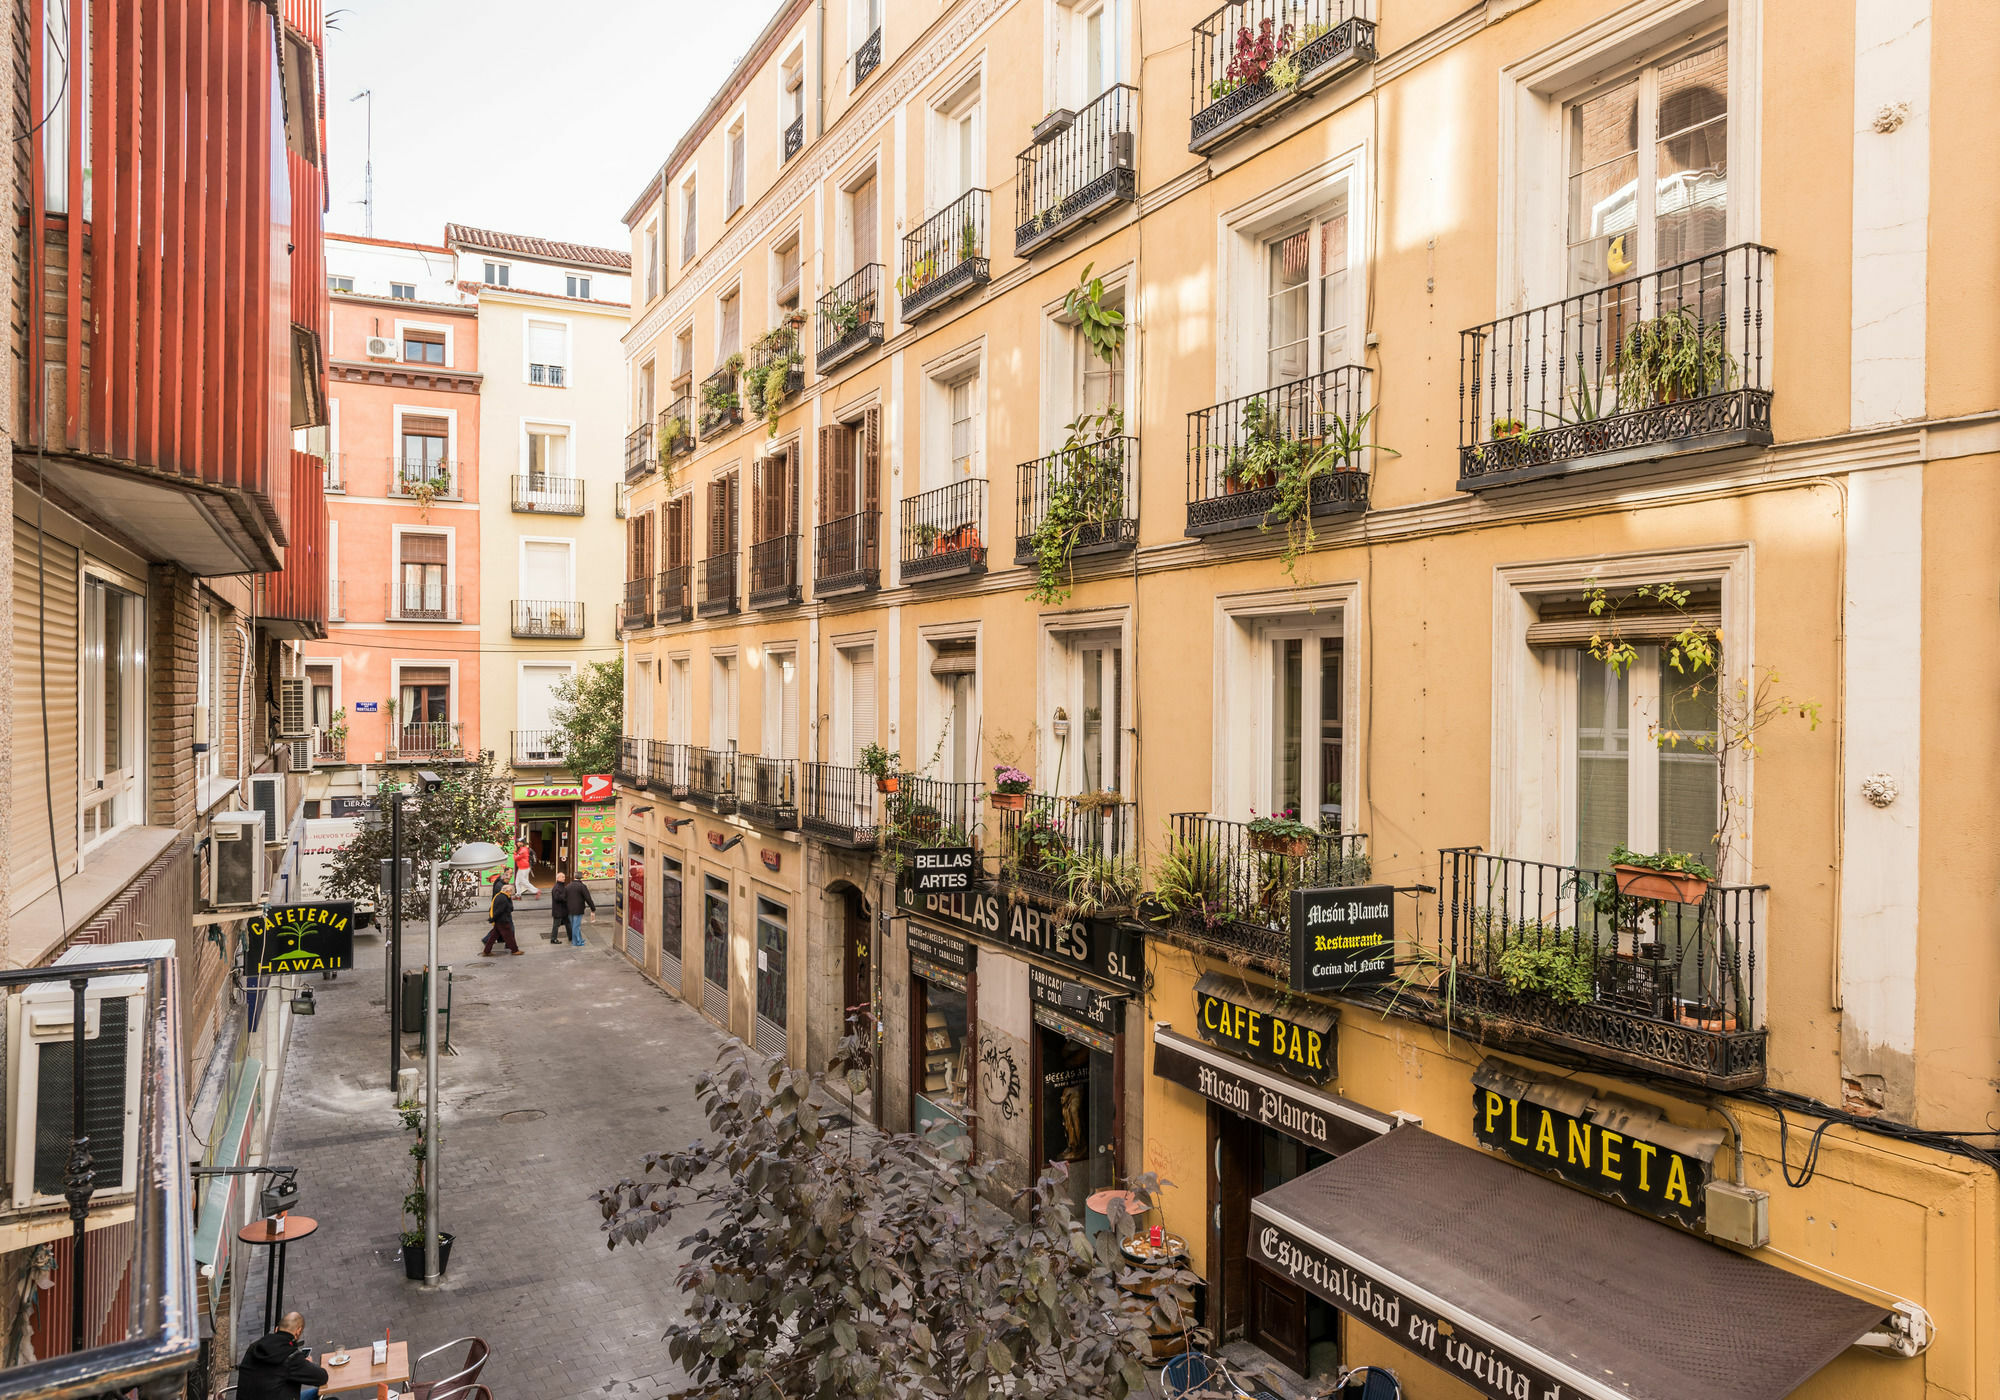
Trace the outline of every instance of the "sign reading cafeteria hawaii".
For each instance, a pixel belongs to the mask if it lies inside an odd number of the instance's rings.
[[[243,943],[246,974],[267,976],[342,970],[353,966],[353,902],[347,901],[298,904],[268,909],[246,923]]]
[[[1294,991],[1321,992],[1348,990],[1383,985],[1394,977],[1394,886],[1361,886],[1297,889],[1291,895],[1292,965],[1290,985]]]

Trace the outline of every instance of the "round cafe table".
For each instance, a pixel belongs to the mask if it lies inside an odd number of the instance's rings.
[[[1120,1251],[1127,1262],[1141,1272],[1135,1282],[1119,1284],[1121,1293],[1151,1301],[1166,1279],[1168,1271],[1186,1268],[1190,1260],[1184,1237],[1163,1231],[1163,1244],[1157,1248],[1150,1245],[1148,1232],[1143,1230],[1120,1241]],[[1149,1333],[1150,1361],[1156,1365],[1186,1350],[1186,1332],[1181,1328],[1164,1327]]]
[[[268,1335],[283,1315],[284,1274],[288,1244],[311,1235],[319,1228],[316,1220],[293,1213],[283,1218],[284,1230],[276,1230],[268,1218],[255,1221],[236,1232],[238,1239],[251,1246],[274,1248],[274,1254],[267,1265],[262,1335]]]

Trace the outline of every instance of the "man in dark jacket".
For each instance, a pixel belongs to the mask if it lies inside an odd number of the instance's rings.
[[[565,892],[568,882],[568,875],[558,868],[550,893],[552,922],[548,940],[553,944],[561,942],[568,933],[568,918]]]
[[[487,936],[482,941],[482,957],[493,956],[495,940],[503,941],[513,955],[520,955],[522,951],[516,943],[513,925],[513,900],[507,888],[505,875],[495,875],[492,882],[492,898],[489,907],[489,919],[492,925]]]
[[[571,879],[558,886],[560,902],[567,920],[572,946],[585,946],[582,930],[583,913],[587,909],[595,913],[594,900],[585,882],[581,879]]]
[[[278,1329],[250,1344],[238,1368],[237,1400],[313,1400],[330,1378],[327,1371],[314,1363],[309,1352],[300,1344],[305,1325],[301,1314],[295,1311],[286,1313],[278,1325]]]

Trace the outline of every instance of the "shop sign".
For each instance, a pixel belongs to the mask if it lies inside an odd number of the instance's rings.
[[[1300,1000],[1288,1000],[1233,978],[1212,973],[1204,975],[1195,986],[1197,1021],[1202,1039],[1300,1080],[1323,1085],[1333,1078],[1335,1058],[1334,1012],[1329,1008]]]
[[[1625,1114],[1619,1100],[1590,1099],[1588,1089],[1575,1090],[1566,1102],[1559,1097],[1562,1086],[1544,1086],[1534,1078],[1500,1071],[1490,1061],[1475,1074],[1473,1129],[1477,1142],[1517,1162],[1660,1219],[1699,1231],[1705,1229],[1705,1202],[1713,1155],[1721,1136],[1685,1130],[1655,1118]],[[1661,1139],[1680,1136],[1687,1152]]]
[[[337,796],[330,799],[329,815],[336,818],[364,816],[373,810],[373,804],[367,798],[356,796]]]
[[[1122,999],[1098,991],[1086,985],[1046,971],[1034,964],[1028,964],[1031,1004],[1093,1027],[1111,1036],[1120,1030]]]
[[[914,852],[911,864],[911,887],[916,894],[963,892],[970,889],[977,865],[976,855],[972,847],[950,847],[946,848],[922,848]]]
[[[911,974],[962,992],[968,990],[968,982],[975,963],[975,949],[963,940],[941,935],[909,925],[907,931]]]
[[[990,887],[976,887],[963,893],[921,895],[899,884],[897,897],[903,909],[964,930],[981,939],[1013,951],[1032,955],[1135,991],[1139,988],[1143,966],[1138,934],[1108,921],[1077,920],[1006,898]]]
[[[514,801],[578,801],[584,799],[584,784],[580,781],[543,781],[539,782],[516,782],[513,786]]]
[[[1172,1032],[1155,1031],[1153,1070],[1155,1076],[1180,1085],[1244,1118],[1330,1153],[1349,1151],[1389,1130],[1395,1120],[1290,1084],[1245,1065],[1227,1063],[1227,1058],[1185,1039],[1168,1039]]]
[[[1037,1024],[1106,1055],[1115,1054],[1115,1043],[1112,1036],[1073,1017],[1039,1004],[1032,1007],[1032,1017]],[[1044,1077],[1045,1086],[1060,1087],[1066,1084],[1087,1082],[1088,1068],[1054,1071]],[[1067,1079],[1059,1080],[1056,1076],[1065,1073],[1082,1077],[1073,1080]]]
[[[353,966],[353,905],[351,901],[300,903],[266,910],[246,922],[243,942],[245,975],[276,975],[344,970]]]
[[[611,774],[588,774],[581,777],[581,800],[585,802],[608,802],[614,799],[613,779]]]
[[[1251,1220],[1251,1260],[1323,1299],[1428,1362],[1494,1400],[1583,1400],[1584,1392],[1552,1375],[1514,1351],[1510,1340],[1471,1325],[1463,1316],[1447,1318],[1362,1268],[1341,1259],[1260,1214]]]
[[[1361,886],[1296,889],[1291,894],[1292,968],[1290,984],[1294,990],[1308,992],[1344,991],[1383,985],[1394,977],[1394,886]]]

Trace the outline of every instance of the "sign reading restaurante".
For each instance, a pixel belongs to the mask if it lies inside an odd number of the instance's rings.
[[[1290,984],[1296,991],[1315,992],[1350,990],[1383,985],[1394,976],[1393,885],[1295,889],[1291,895],[1292,965]]]

